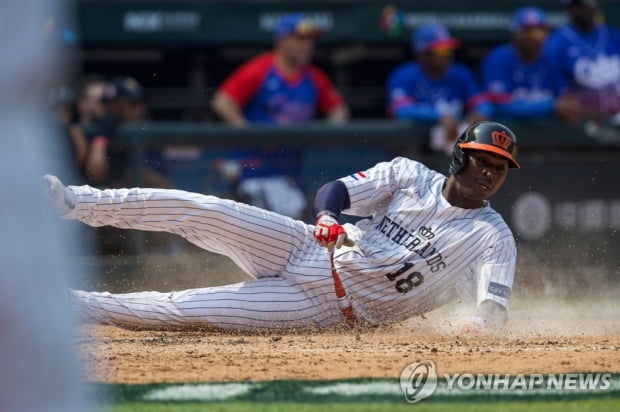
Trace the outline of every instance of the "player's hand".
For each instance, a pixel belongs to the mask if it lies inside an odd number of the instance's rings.
[[[461,327],[459,331],[459,335],[467,337],[468,336],[477,336],[481,334],[482,334],[482,329],[476,325],[470,324],[466,324],[462,326]]]
[[[347,238],[345,230],[334,217],[326,214],[318,216],[314,232],[314,237],[319,244],[320,245],[327,248],[330,252],[341,247]]]
[[[563,94],[557,98],[554,104],[554,111],[556,115],[562,120],[567,123],[572,124],[576,123],[580,120],[582,116],[584,111],[582,105],[577,97],[573,95],[569,94]]]
[[[62,215],[70,212],[75,206],[76,199],[75,198],[75,194],[65,187],[57,177],[52,175],[44,175],[43,178],[44,182],[44,186],[46,193],[50,199],[57,214]]]
[[[461,326],[459,331],[461,336],[477,336],[486,333],[487,329],[486,322],[482,318],[478,317],[471,317]]]

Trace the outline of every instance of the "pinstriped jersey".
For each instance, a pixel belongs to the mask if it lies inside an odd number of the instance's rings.
[[[442,190],[447,177],[429,169],[421,163],[404,158],[396,158],[390,162],[380,163],[370,169],[342,178],[350,197],[350,208],[342,212],[366,218],[353,225],[345,224],[348,235],[355,241],[355,247],[338,249],[335,256],[335,266],[341,277],[356,313],[371,323],[402,320],[438,307],[457,297],[465,298],[478,303],[489,298],[507,308],[514,276],[516,251],[513,235],[501,216],[486,201],[483,207],[476,209],[465,209],[453,206],[443,197]]]

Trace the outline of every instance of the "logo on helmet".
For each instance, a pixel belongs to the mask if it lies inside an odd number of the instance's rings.
[[[508,150],[508,149],[512,143],[512,138],[503,130],[499,131],[493,131],[491,134],[492,143],[496,146],[498,146],[504,149],[504,150]]]

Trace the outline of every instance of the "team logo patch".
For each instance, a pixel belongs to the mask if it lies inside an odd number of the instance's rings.
[[[509,298],[510,296],[510,288],[504,285],[497,283],[493,282],[489,282],[488,292],[494,295],[504,298]]]
[[[502,130],[503,131],[493,131],[491,134],[492,143],[496,146],[498,146],[504,149],[504,150],[508,150],[508,149],[512,143],[512,139],[511,138],[506,132]]]
[[[352,174],[349,176],[356,180],[359,180],[367,177],[365,173],[361,172],[356,172],[358,173]]]
[[[423,226],[419,229],[418,233],[423,237],[426,239],[430,240],[434,238],[435,236],[434,232],[433,232],[431,227],[427,227]]]

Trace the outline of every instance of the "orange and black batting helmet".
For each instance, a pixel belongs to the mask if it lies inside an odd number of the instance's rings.
[[[493,153],[502,157],[508,160],[510,168],[521,168],[516,159],[518,150],[516,136],[508,127],[500,123],[491,121],[480,121],[472,124],[465,130],[457,140],[453,148],[449,170],[450,174],[458,174],[466,167],[468,159],[466,152],[468,150],[478,150]]]

